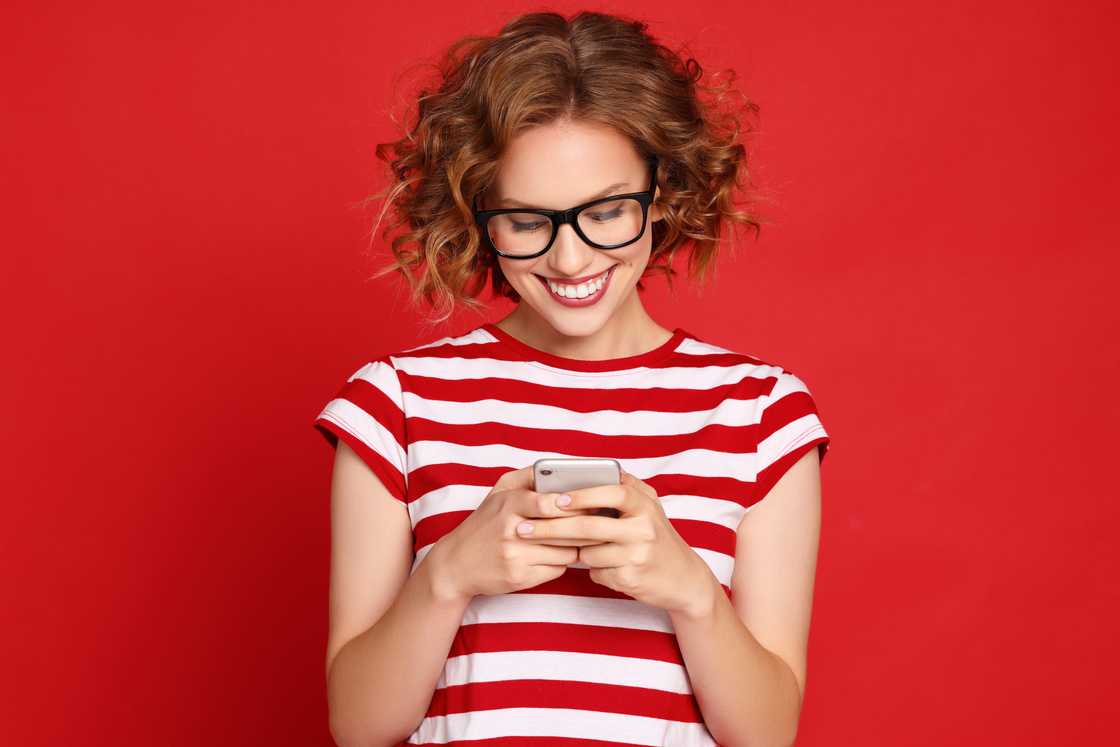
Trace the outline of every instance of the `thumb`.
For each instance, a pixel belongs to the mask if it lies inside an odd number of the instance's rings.
[[[518,469],[512,470],[505,472],[499,476],[494,486],[503,489],[523,488],[532,489],[534,485],[533,465],[529,465]]]

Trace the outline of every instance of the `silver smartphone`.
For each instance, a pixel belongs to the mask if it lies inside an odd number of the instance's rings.
[[[537,459],[534,463],[534,491],[544,493],[558,493],[590,487],[621,484],[621,467],[617,460],[609,458],[592,458],[558,457]],[[592,512],[597,515],[619,518],[620,514],[617,508],[610,507],[601,507]]]

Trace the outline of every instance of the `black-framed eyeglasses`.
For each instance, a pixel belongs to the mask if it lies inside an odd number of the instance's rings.
[[[598,249],[609,250],[623,247],[635,242],[643,235],[647,222],[649,205],[653,202],[657,181],[658,157],[652,154],[645,159],[652,169],[649,188],[645,191],[604,197],[564,210],[517,208],[478,210],[478,194],[473,198],[472,209],[484,241],[490,249],[501,256],[513,259],[533,259],[549,251],[562,225],[569,223],[584,242]]]

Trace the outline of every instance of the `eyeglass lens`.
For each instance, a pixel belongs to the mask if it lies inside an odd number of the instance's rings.
[[[636,239],[643,227],[643,209],[640,201],[630,198],[622,198],[588,207],[579,213],[577,220],[580,228],[590,241],[607,246],[620,244]],[[536,254],[544,249],[552,236],[552,224],[547,216],[533,213],[506,213],[490,216],[487,222],[487,231],[494,246],[502,253],[516,256]]]

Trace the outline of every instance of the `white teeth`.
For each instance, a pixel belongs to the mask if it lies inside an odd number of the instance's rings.
[[[605,281],[608,270],[593,280],[582,283],[574,286],[569,284],[560,285],[548,280],[548,284],[551,290],[558,295],[568,298],[585,298],[601,290]]]

